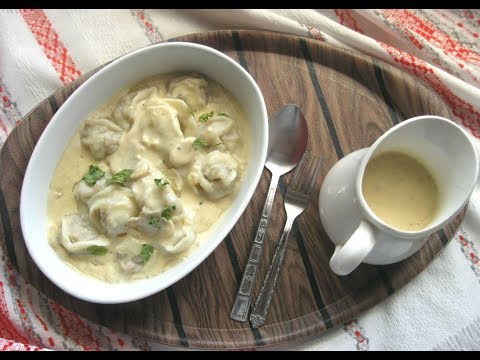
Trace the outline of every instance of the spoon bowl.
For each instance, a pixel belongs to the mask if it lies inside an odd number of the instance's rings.
[[[308,138],[308,130],[306,120],[300,108],[297,105],[289,104],[282,107],[269,122],[269,144],[267,153],[267,157],[265,165],[272,173],[272,178],[275,171],[280,176],[292,170],[299,162],[306,149]]]

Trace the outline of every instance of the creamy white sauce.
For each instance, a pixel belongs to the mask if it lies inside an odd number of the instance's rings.
[[[362,183],[362,192],[369,206],[375,214],[388,224],[398,229],[408,231],[417,231],[426,227],[432,220],[437,212],[439,201],[439,193],[437,185],[432,175],[423,164],[413,157],[404,153],[396,151],[387,151],[370,160],[366,167]]]
[[[213,231],[237,194],[248,161],[250,129],[241,106],[232,95],[217,83],[198,74],[182,74],[177,73],[157,76],[122,90],[89,116],[74,134],[57,165],[48,194],[49,243],[63,260],[81,272],[108,282],[123,282],[157,275],[186,258],[201,245],[206,236]],[[89,165],[95,165],[105,172],[105,176],[92,187],[80,180],[89,171]],[[117,184],[106,185],[104,181],[123,169],[135,170],[123,188]],[[88,250],[71,250],[82,243],[106,244],[106,255],[94,255]],[[138,256],[144,243],[154,248],[147,262]],[[160,211],[173,204],[177,204],[172,219],[167,220]],[[203,149],[194,149],[192,139],[206,140],[207,146]],[[72,219],[88,219],[89,225],[73,221],[76,228],[69,229],[67,218]],[[165,189],[159,188],[153,181],[154,177],[169,181]],[[202,123],[199,116],[214,114]],[[130,124],[125,114],[134,114]],[[77,226],[88,228],[79,232]],[[107,136],[99,136],[105,129]],[[181,245],[176,239],[185,240]]]

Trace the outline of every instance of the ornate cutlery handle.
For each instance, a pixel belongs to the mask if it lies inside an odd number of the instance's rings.
[[[240,284],[230,316],[234,320],[242,321],[243,322],[247,320],[249,307],[251,302],[252,292],[255,282],[256,275],[263,250],[263,242],[273,203],[279,179],[279,175],[272,172],[272,176],[269,191],[263,208],[262,215],[255,238],[254,242],[250,251],[249,258]]]
[[[254,308],[250,316],[250,320],[253,328],[258,328],[264,324],[270,303],[271,302],[276,285],[280,269],[284,258],[288,237],[295,217],[288,217],[282,234],[276,249],[271,263]]]

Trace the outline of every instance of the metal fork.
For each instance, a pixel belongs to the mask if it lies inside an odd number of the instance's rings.
[[[250,315],[250,320],[253,328],[257,328],[263,325],[266,319],[266,315],[275,289],[279,273],[285,254],[287,242],[291,228],[295,219],[302,213],[309,203],[320,169],[321,159],[306,151],[295,171],[292,179],[289,184],[284,197],[284,206],[286,211],[287,217],[286,223],[283,232],[275,250],[270,266],[256,302],[254,309]]]

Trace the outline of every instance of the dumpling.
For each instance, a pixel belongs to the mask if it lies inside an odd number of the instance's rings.
[[[115,174],[125,169],[131,169],[134,171],[129,179],[133,181],[146,175],[150,172],[150,165],[140,154],[144,151],[145,147],[143,145],[133,142],[124,142],[122,141],[116,153],[111,156],[107,159],[112,174]],[[125,134],[126,138],[130,134]]]
[[[186,250],[191,247],[196,237],[195,233],[190,226],[187,225],[180,227],[175,232],[174,236],[169,239],[159,242],[159,245],[162,251],[163,252],[169,255],[177,254],[182,252]]]
[[[132,191],[135,197],[136,202],[141,210],[139,216],[130,221],[136,229],[150,236],[156,236],[164,238],[173,236],[175,228],[173,221],[183,214],[183,206],[169,185],[160,188],[155,183],[155,179],[166,179],[165,175],[160,171],[155,169],[152,173],[136,181],[132,185]]]
[[[109,241],[103,236],[98,233],[91,225],[88,216],[84,214],[75,213],[62,216],[61,243],[63,246],[69,253],[74,254],[86,253],[88,248],[91,246],[109,246]]]
[[[183,214],[183,207],[176,195],[169,185],[161,188],[155,184],[155,179],[166,179],[165,175],[155,168],[151,174],[143,177],[132,184],[132,192],[138,205],[141,210],[139,216],[131,220],[131,224],[138,230],[150,236],[158,236],[163,238],[172,236],[174,232],[174,225],[173,220]],[[168,211],[167,215],[164,211]]]
[[[136,218],[131,219],[132,226],[141,232],[157,240],[156,244],[165,254],[176,254],[185,250],[192,245],[196,237],[196,235],[191,226],[191,216],[187,213],[176,195],[169,185],[160,188],[155,184],[154,179],[165,179],[165,175],[160,171],[156,169],[150,174],[138,180],[132,184],[132,191],[141,209],[140,215]]]
[[[160,171],[152,166],[152,172],[146,176],[143,177],[132,183],[131,189],[136,201],[142,212],[149,214],[158,214],[166,207],[176,205],[176,210],[175,214],[181,213],[183,208],[180,202],[174,192],[169,185],[160,188],[155,183],[154,179],[166,179],[165,175]]]
[[[142,213],[137,217],[130,219],[130,226],[147,235],[151,237],[155,237],[166,238],[173,236],[175,230],[175,226],[172,220],[168,220],[160,215],[159,216],[149,215]]]
[[[221,151],[223,145],[230,151],[235,149],[240,140],[240,135],[238,131],[236,122],[231,118],[227,116],[215,116],[198,125],[195,131],[194,136],[205,140],[209,146],[218,146]]]
[[[182,139],[175,144],[173,148],[170,152],[169,161],[173,167],[179,167],[184,166],[190,163],[193,159],[196,154],[196,152],[193,146],[193,142],[195,141],[195,137],[188,137]]]
[[[110,185],[94,195],[88,200],[89,214],[90,219],[95,226],[99,229],[103,229],[110,237],[116,237],[127,234],[128,229],[129,218],[136,216],[138,211],[132,191],[128,188],[117,185]]]
[[[121,97],[113,111],[113,119],[119,126],[128,131],[131,128],[134,121],[137,109],[140,103],[148,98],[155,95],[157,91],[155,87],[150,87],[138,91],[129,93]]]
[[[168,167],[169,156],[170,150],[177,148],[176,144],[183,139],[183,133],[180,125],[179,120],[193,119],[193,117],[186,109],[185,102],[176,99],[162,98],[153,96],[142,102],[142,107],[137,112],[137,117],[133,126],[123,137],[117,151],[107,159],[113,173],[115,173],[125,168],[134,169],[134,176],[140,177],[148,169],[143,166],[142,161],[142,155],[146,152],[154,150],[157,156],[150,161],[156,161],[155,166],[162,167],[161,162]]]
[[[143,244],[141,241],[132,237],[127,237],[114,247],[117,254],[117,259],[121,270],[128,274],[132,274],[140,271],[145,267],[145,263],[142,257],[140,256]]]
[[[93,156],[97,159],[102,159],[116,151],[119,145],[120,139],[123,133],[123,129],[108,118],[106,117],[93,117],[87,119],[80,133],[81,143],[89,148]]]
[[[77,200],[87,205],[88,200],[94,195],[105,188],[107,186],[106,181],[109,176],[105,173],[104,177],[96,181],[95,185],[88,185],[85,181],[81,181],[76,188],[75,196]],[[105,167],[100,167],[103,169]]]
[[[188,131],[196,127],[198,122],[192,113],[193,109],[189,108],[186,102],[180,99],[168,98],[161,99],[176,110],[177,117],[181,128],[183,132]]]
[[[200,187],[210,199],[219,199],[229,194],[234,190],[239,164],[237,159],[228,153],[215,150],[201,157],[197,157],[193,164],[190,172],[188,175],[188,180],[191,185],[195,187]]]
[[[200,109],[204,108],[208,101],[208,96],[207,91],[208,83],[205,79],[201,77],[185,76],[181,76],[171,80],[168,85],[168,91],[173,97],[181,99],[185,101],[192,110],[196,111]]]
[[[183,171],[181,171],[175,168],[176,167],[173,167],[169,168],[165,168],[161,170],[165,173],[165,175],[169,182],[169,185],[171,188],[177,195],[181,194],[182,190],[184,186]]]
[[[135,126],[141,127],[141,139],[141,143],[157,150],[161,153],[160,156],[168,154],[178,139],[183,138],[183,133],[180,127],[177,115],[177,110],[161,99],[157,98],[153,98],[144,102],[142,111],[137,118]]]

